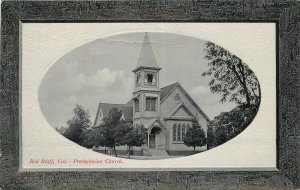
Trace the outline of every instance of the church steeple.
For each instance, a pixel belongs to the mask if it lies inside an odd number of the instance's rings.
[[[135,74],[135,91],[137,91],[141,89],[142,88],[150,88],[153,90],[159,90],[159,70],[161,69],[157,63],[152,47],[151,43],[149,39],[148,33],[146,32],[144,36],[144,38],[139,56],[137,64],[137,66],[133,71]]]
[[[137,64],[137,67],[132,71],[134,72],[142,68],[156,69],[160,70],[161,69],[158,65],[153,51],[152,46],[149,39],[148,33],[146,31],[142,45],[142,47],[140,52],[139,57]]]
[[[134,123],[143,123],[151,119],[159,117],[160,109],[160,94],[161,90],[159,88],[159,70],[161,69],[157,63],[148,34],[149,33],[145,33],[144,39],[142,45],[137,64],[137,67],[133,70],[135,77],[135,88],[133,94],[133,103],[134,101],[133,110],[133,119]]]

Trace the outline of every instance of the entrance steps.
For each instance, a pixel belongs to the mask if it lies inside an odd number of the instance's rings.
[[[149,150],[150,156],[170,156],[168,154],[165,150],[161,150],[149,149],[148,152]]]

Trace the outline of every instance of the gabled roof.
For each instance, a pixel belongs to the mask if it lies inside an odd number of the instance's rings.
[[[133,116],[133,103],[132,99],[125,104],[119,104],[103,103],[99,103],[99,105],[94,125],[98,124],[96,123],[100,113],[100,106],[102,111],[103,116],[101,117],[106,117],[108,114],[111,108],[115,107],[122,111],[123,114],[125,118],[125,120],[132,120]],[[160,99],[161,103],[177,88],[175,87],[179,87],[182,91],[187,97],[193,105],[197,108],[199,112],[203,114],[205,118],[209,121],[210,120],[209,118],[202,110],[198,105],[185,90],[180,84],[179,82],[176,82],[160,89],[161,91],[160,95]],[[176,107],[179,108],[180,106]]]
[[[135,68],[133,71],[139,70],[137,69],[141,68],[145,68],[162,69],[158,66],[152,47],[149,38],[148,34],[146,31],[144,38],[142,46],[139,57],[137,64],[136,70]]]
[[[164,98],[165,100],[165,98],[169,93],[170,95],[170,93],[177,85],[177,83],[173,83],[175,84],[171,84],[167,86],[160,89],[161,91],[160,96],[161,102]]]
[[[108,114],[111,108],[115,107],[122,110],[122,112],[126,120],[132,120],[133,116],[133,102],[131,98],[126,104],[119,104],[103,103],[99,103],[99,104],[96,117],[94,122],[94,126],[98,125],[100,123],[96,123],[101,114],[103,114],[102,117],[106,117]],[[161,100],[165,98],[177,85],[177,83],[174,83],[162,88],[161,89],[160,98]],[[100,108],[101,106],[102,113],[100,113]]]
[[[157,127],[161,128],[162,130],[166,128],[165,127],[162,123],[159,118],[152,118],[154,119],[150,119],[145,125],[145,127],[148,127],[148,133],[150,133],[152,129],[152,128]],[[158,125],[152,125],[156,122]]]
[[[175,83],[164,88],[168,88],[165,91],[166,94],[165,94],[163,98],[162,97],[161,95],[161,103],[177,88],[175,87],[179,87],[182,91],[187,97],[190,101],[198,110],[198,111],[202,113],[207,120],[207,121],[211,120],[209,118],[202,110],[198,105],[191,97],[187,92],[181,85],[179,82]]]
[[[131,99],[124,105],[133,107],[133,99]]]
[[[133,116],[133,107],[125,104],[119,104],[103,103],[99,103],[99,104],[96,117],[94,124],[95,127],[98,123],[96,123],[99,117],[107,117],[109,113],[110,110],[115,107],[116,108],[122,111],[123,117],[124,115],[125,120],[132,120]],[[101,107],[101,111],[100,109]]]
[[[168,117],[171,117],[175,115],[180,108],[182,108],[186,111],[188,116],[194,118],[195,118],[195,117],[191,111],[187,108],[185,104],[181,102],[182,103],[180,103],[169,113]]]

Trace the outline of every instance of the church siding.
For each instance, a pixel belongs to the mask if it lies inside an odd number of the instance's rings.
[[[169,117],[171,113],[179,104],[183,103],[192,114],[198,118],[199,123],[202,127],[204,130],[206,134],[207,130],[207,120],[205,116],[196,108],[183,91],[177,86],[174,90],[161,104],[161,117],[164,118]],[[173,130],[174,124],[185,124],[185,126],[189,123],[191,126],[191,121],[186,116],[186,120],[166,120],[165,124],[166,130],[166,150],[170,155],[187,154],[192,151],[193,151],[193,147],[188,147],[182,142],[173,142]],[[207,149],[207,148],[208,147],[204,146],[202,147],[198,147],[197,146],[196,151],[203,151]]]
[[[146,94],[150,92],[145,91],[147,92],[139,92],[139,105],[140,107],[139,112],[135,112],[135,110],[133,110],[133,114],[134,120],[133,119],[134,124],[144,124],[145,127],[149,127],[145,125],[150,120],[154,118],[158,118],[160,115],[159,116],[160,110],[160,100],[159,93],[157,92],[151,92],[151,94],[155,94],[157,96],[156,103],[156,111],[146,111],[146,98],[147,98]]]
[[[182,102],[189,110],[194,116],[198,118],[199,124],[201,125],[205,132],[207,132],[207,123],[208,123],[206,118],[192,103],[189,99],[178,86],[177,86],[175,90],[161,103],[161,116],[163,117],[167,117],[173,109],[175,109],[176,106]],[[179,96],[180,98],[180,100],[176,100],[175,96]]]
[[[167,120],[164,125],[165,125],[165,143],[166,151],[169,151],[170,150],[172,135],[172,131],[170,131],[170,124]]]

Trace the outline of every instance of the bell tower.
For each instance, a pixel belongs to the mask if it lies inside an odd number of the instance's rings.
[[[134,87],[135,86],[133,94],[133,124],[144,124],[145,127],[149,127],[145,125],[149,120],[160,117],[160,94],[161,90],[159,88],[159,72],[161,68],[158,66],[149,38],[148,34],[146,31],[144,38],[138,61],[137,66],[133,71],[135,78],[134,83],[135,81]]]

